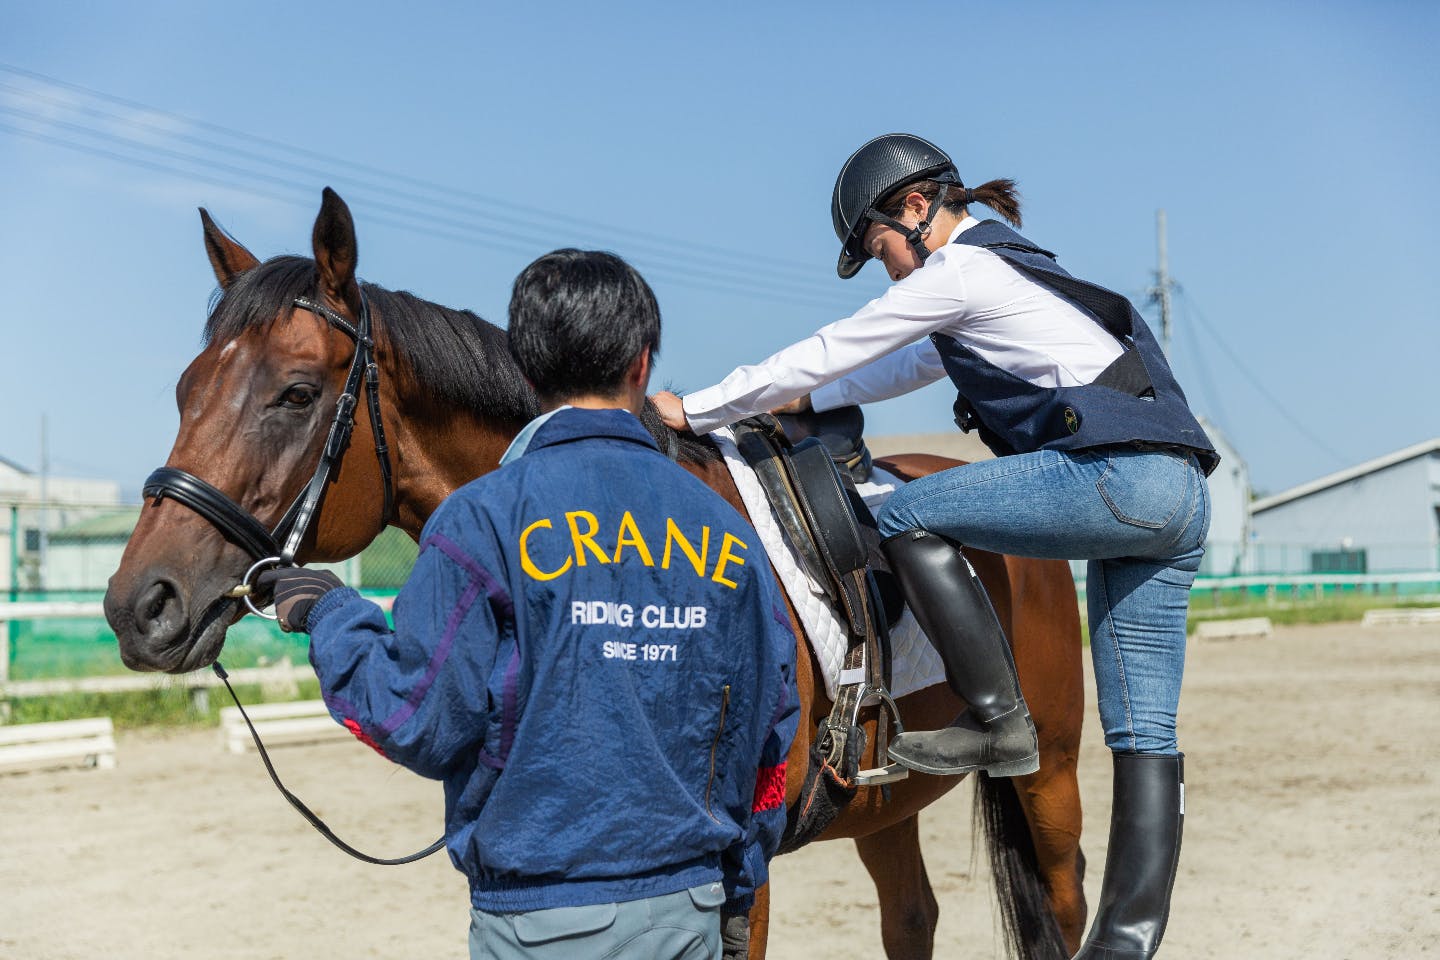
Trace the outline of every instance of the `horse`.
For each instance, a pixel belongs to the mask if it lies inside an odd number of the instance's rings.
[[[261,262],[201,210],[204,242],[219,288],[205,325],[204,346],[177,382],[180,427],[164,469],[172,485],[148,486],[145,506],[107,591],[104,609],[128,668],[179,673],[210,665],[219,655],[227,628],[246,613],[236,590],[262,546],[242,547],[247,530],[275,545],[267,530],[289,525],[288,551],[297,562],[337,561],[356,555],[390,524],[417,539],[427,518],[451,491],[494,468],[516,432],[538,413],[536,399],[509,355],[504,331],[475,315],[357,280],[357,236],[349,208],[327,187],[312,232],[313,258],[286,255]],[[1078,948],[1085,921],[1077,766],[1083,702],[1079,613],[1072,577],[1065,563],[973,552],[970,556],[1010,640],[1040,742],[1040,770],[1011,780],[978,777],[976,816],[994,867],[1004,938],[1013,954],[1029,958],[1065,958]],[[852,838],[878,893],[883,947],[891,959],[932,957],[938,910],[919,847],[918,814],[962,779],[915,774],[885,787],[863,787],[818,839]],[[787,803],[799,796],[817,723],[830,712],[818,665],[792,608],[803,719],[787,764]],[[743,513],[744,504],[715,447],[702,438],[670,432],[652,415],[644,417],[662,448]],[[899,699],[906,727],[931,730],[949,722],[964,706],[943,683]],[[890,459],[888,467],[912,478],[957,462],[917,453]],[[752,912],[752,958],[763,958],[768,930],[768,888],[762,888]],[[337,403],[369,418],[371,430],[338,431],[329,417]],[[195,481],[191,499],[175,495],[176,476]],[[875,744],[875,708],[866,708],[867,744]],[[307,524],[290,523],[300,507]]]

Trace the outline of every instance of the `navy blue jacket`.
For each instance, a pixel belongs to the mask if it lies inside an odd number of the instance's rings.
[[[1206,475],[1213,471],[1220,458],[1193,415],[1161,349],[1142,317],[1125,297],[1070,275],[1056,263],[1053,254],[1036,247],[1013,229],[989,219],[961,233],[953,242],[989,248],[1031,279],[1053,289],[1087,309],[1126,349],[1120,360],[1091,384],[1061,387],[1039,387],[999,368],[946,334],[931,335],[943,364],[962,397],[955,407],[961,429],[979,428],[982,438],[999,455],[1030,452],[1043,448],[1073,450],[1132,443],[1177,445],[1194,450]]]
[[[626,411],[563,409],[539,426],[520,459],[453,492],[426,523],[414,572],[395,601],[393,632],[380,608],[348,588],[328,592],[310,612],[311,657],[332,715],[397,763],[445,783],[447,846],[453,862],[469,879],[475,908],[504,912],[633,900],[724,879],[730,909],[748,909],[784,828],[785,757],[798,724],[794,635],[759,537],[737,512],[694,477],[664,458],[638,420]]]

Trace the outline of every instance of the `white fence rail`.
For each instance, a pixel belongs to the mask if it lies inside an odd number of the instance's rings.
[[[115,767],[115,746],[112,721],[109,716],[65,721],[0,727],[0,774],[22,772],[73,766],[84,766],[106,769]]]
[[[65,678],[22,681],[0,681],[0,700],[79,693],[105,693],[138,692],[168,688],[182,688],[193,692],[222,686],[222,680],[207,668],[189,673],[177,675],[136,673],[131,675]],[[296,666],[287,658],[269,666],[226,670],[232,684],[258,684],[274,695],[298,695],[298,681],[315,677],[309,666]]]
[[[208,669],[175,677],[140,674],[10,682],[9,622],[64,618],[104,618],[103,604],[97,601],[0,602],[0,711],[7,699],[79,692],[125,692],[149,690],[168,685],[200,692],[220,685],[220,680]],[[1197,578],[1191,593],[1241,588],[1265,587],[1277,590],[1308,587],[1347,586],[1397,586],[1401,584],[1435,584],[1440,590],[1440,571],[1380,574],[1331,574]],[[314,676],[308,665],[293,665],[288,658],[273,666],[231,670],[232,682],[256,684],[295,695],[297,682]],[[1425,614],[1417,621],[1414,614],[1375,614],[1366,618],[1366,623],[1397,622],[1404,616],[1406,622],[1430,622],[1434,614]],[[384,608],[389,609],[393,596],[372,598]]]
[[[1362,626],[1367,627],[1390,626],[1415,626],[1433,624],[1440,624],[1440,607],[1421,608],[1375,609],[1365,611],[1362,620]]]
[[[1219,577],[1197,577],[1191,591],[1254,587],[1327,586],[1385,586],[1403,584],[1432,584],[1440,586],[1440,570],[1403,573],[1371,574],[1298,574]]]
[[[1273,631],[1272,621],[1267,617],[1220,620],[1207,620],[1196,624],[1195,635],[1196,639],[1232,639],[1269,636]]]
[[[351,738],[350,731],[334,722],[322,700],[258,704],[247,708],[250,719],[262,741],[269,748],[280,745],[304,744]],[[250,749],[252,742],[249,730],[239,709],[234,706],[221,709],[221,740],[226,750],[231,753],[243,753]]]
[[[0,602],[0,686],[6,685],[9,677],[9,666],[11,658],[9,622],[13,621],[70,618],[100,618],[104,617],[103,604],[99,602],[61,601],[44,601],[40,602]]]

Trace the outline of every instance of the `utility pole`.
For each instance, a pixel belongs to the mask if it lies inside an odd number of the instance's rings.
[[[48,570],[49,496],[48,482],[50,469],[48,433],[48,415],[42,412],[40,423],[40,462],[39,495],[40,500],[38,542],[38,588],[45,590]]]
[[[1160,311],[1160,341],[1165,357],[1169,358],[1171,335],[1171,293],[1174,283],[1169,276],[1166,229],[1166,214],[1164,209],[1158,209],[1157,214],[1157,234],[1158,264],[1156,285],[1150,292],[1150,301],[1159,305]]]

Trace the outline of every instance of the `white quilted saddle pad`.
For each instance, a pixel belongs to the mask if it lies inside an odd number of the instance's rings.
[[[848,643],[843,617],[837,613],[821,586],[807,574],[777,520],[754,473],[739,453],[729,428],[720,428],[711,434],[721,451],[757,532],[809,639],[821,667],[826,693],[833,700],[841,680],[841,670]],[[908,609],[890,632],[892,651],[892,696],[897,698],[945,680],[943,664]],[[877,467],[870,481],[857,487],[866,504],[875,512],[904,481]]]

